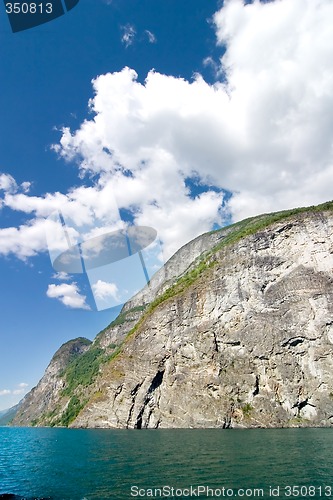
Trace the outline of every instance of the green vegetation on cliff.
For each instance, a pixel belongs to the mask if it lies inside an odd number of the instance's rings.
[[[98,374],[99,368],[104,356],[104,351],[100,348],[96,347],[92,347],[78,358],[73,360],[66,369],[64,373],[66,381],[66,386],[63,392],[63,396],[71,396],[79,386],[86,387],[92,384]]]
[[[86,338],[82,337],[78,337],[67,342],[62,345],[55,354],[52,359],[54,361],[61,359],[63,364],[67,365],[82,354],[82,347],[89,347],[92,343],[92,341]]]
[[[223,228],[218,231],[223,231],[226,229],[232,229],[223,239],[223,240],[210,251],[209,255],[214,253],[224,246],[229,245],[266,228],[273,224],[290,218],[296,215],[301,214],[329,211],[333,211],[333,200],[316,206],[303,207],[266,214],[253,217],[240,221],[226,228]]]
[[[70,398],[66,408],[59,418],[52,420],[55,415],[44,415],[51,425],[62,426],[68,426],[77,416],[81,410],[86,404],[89,398],[86,398],[86,393],[85,389],[92,385],[96,379],[99,372],[101,365],[109,361],[118,354],[119,350],[118,346],[114,345],[115,351],[107,356],[102,348],[92,345],[91,348],[77,358],[73,359],[60,376],[65,377],[66,385],[61,394],[64,397]]]
[[[226,232],[221,241],[209,251],[199,257],[196,261],[196,266],[191,269],[178,279],[175,284],[168,289],[160,296],[155,299],[150,305],[145,314],[150,314],[159,304],[172,297],[182,292],[198,279],[205,271],[215,266],[216,262],[214,255],[224,247],[234,244],[242,239],[265,229],[274,223],[286,220],[298,214],[304,213],[310,213],[326,211],[333,211],[333,200],[317,206],[303,207],[274,213],[266,214],[246,219],[224,228],[217,231],[222,232]]]
[[[72,353],[68,352],[70,359],[69,363],[61,374],[66,384],[61,394],[67,405],[60,416],[52,420],[51,425],[58,425],[67,426],[74,421],[91,396],[91,389],[88,389],[96,380],[103,364],[111,363],[122,353],[123,347],[138,330],[157,307],[169,299],[184,292],[195,282],[218,264],[218,258],[216,254],[224,248],[234,244],[245,238],[264,230],[275,223],[290,220],[299,214],[316,213],[327,211],[333,211],[333,202],[328,202],[321,205],[310,207],[300,208],[252,217],[219,230],[221,238],[217,245],[197,258],[195,262],[190,265],[189,269],[168,288],[158,296],[147,306],[139,306],[121,312],[117,318],[101,332],[97,336],[95,342],[84,353],[77,356]],[[125,339],[120,345],[108,344],[108,352],[101,347],[100,338],[106,331],[119,326],[135,322],[135,318],[139,318],[129,331]],[[247,404],[242,407],[243,416],[248,417],[253,408]],[[95,388],[95,397],[104,397],[99,388]],[[69,343],[61,348],[65,351],[71,347]],[[139,317],[137,313],[142,313]],[[91,342],[87,340],[87,345]]]
[[[252,217],[223,228],[217,231],[226,233],[220,242],[209,251],[200,256],[196,261],[196,265],[179,278],[176,283],[166,290],[150,304],[135,326],[128,332],[127,339],[134,334],[156,307],[167,300],[183,292],[208,270],[217,264],[214,255],[223,248],[236,243],[242,239],[265,229],[275,223],[290,219],[296,215],[301,214],[329,211],[333,211],[333,200],[316,206],[304,207],[267,214]],[[117,355],[122,351],[119,348]]]
[[[75,395],[74,394],[71,398],[65,411],[57,422],[57,425],[68,427],[69,424],[73,421],[74,421],[77,416],[81,410],[85,405],[87,402],[87,400],[83,400],[82,403],[79,397]]]
[[[123,325],[124,323],[133,321],[133,318],[130,316],[134,313],[141,312],[147,307],[145,306],[137,306],[125,311],[122,310],[118,316],[105,328],[97,334],[95,341],[95,344],[99,342],[99,338],[107,331],[117,326]]]

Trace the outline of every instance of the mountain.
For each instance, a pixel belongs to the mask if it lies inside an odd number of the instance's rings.
[[[7,409],[0,411],[0,426],[5,426],[9,424],[13,419],[18,411],[22,403],[22,401],[16,405],[8,409]]]
[[[35,387],[21,400],[21,405],[11,425],[16,425],[21,422],[24,425],[37,425],[42,415],[46,418],[50,418],[59,411],[59,403],[61,393],[66,385],[65,373],[69,366],[73,363],[88,350],[92,342],[85,338],[80,337],[69,341],[62,345],[58,351],[54,355],[46,370],[44,375],[36,387]]]
[[[262,427],[331,426],[333,421],[333,274],[333,201],[319,206],[292,210],[250,218],[218,231],[205,234],[181,248],[153,278],[149,284],[126,304],[117,319],[97,335],[93,343],[82,346],[73,358],[65,355],[64,346],[56,353],[38,386],[27,395],[12,425],[55,425],[77,427],[143,428],[200,427]]]

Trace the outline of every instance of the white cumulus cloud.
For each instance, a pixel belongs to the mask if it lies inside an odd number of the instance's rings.
[[[18,384],[19,387],[24,389],[25,388],[29,386],[30,385],[24,382]]]
[[[104,301],[109,299],[112,298],[117,301],[119,300],[118,295],[118,290],[119,292],[117,285],[114,283],[107,282],[100,280],[97,281],[97,282],[92,285],[92,288],[95,298]]]
[[[57,272],[53,274],[52,278],[55,279],[62,281],[67,281],[71,279],[71,277],[68,273],[64,272],[60,271],[62,272]]]
[[[44,196],[29,196],[8,173],[0,175],[1,204],[31,216],[30,222],[19,227],[0,229],[0,254],[13,253],[23,259],[47,249],[40,219],[59,209],[76,223],[78,231],[90,224],[90,234],[102,234],[105,228],[120,228],[119,214],[115,208],[130,210],[136,224],[153,226],[163,243],[166,258],[191,239],[212,228],[215,223],[223,224],[224,211],[229,210],[234,220],[263,212],[319,203],[330,199],[333,179],[333,62],[332,26],[333,22],[333,3],[329,0],[281,0],[245,3],[241,0],[226,0],[214,17],[217,44],[221,46],[221,61],[207,55],[205,65],[211,65],[218,79],[215,84],[209,84],[198,74],[191,81],[150,71],[142,84],[134,69],[125,68],[121,71],[98,76],[93,82],[94,97],[89,102],[91,113],[77,130],[63,129],[60,142],[53,149],[69,162],[78,162],[81,178],[93,175],[96,180],[92,185],[73,188],[67,193],[49,193]],[[232,196],[222,210],[223,193],[212,188],[192,194],[187,183],[189,178],[207,186],[213,186],[232,192]],[[128,24],[123,31],[125,44],[132,43],[136,28]]]
[[[230,165],[234,174],[229,185],[237,194],[232,199],[230,205],[235,218],[262,211],[321,202],[331,198],[330,185],[333,179],[332,142],[333,102],[331,87],[333,76],[331,33],[333,18],[333,4],[328,0],[282,0],[265,3],[257,2],[246,5],[240,0],[229,0],[215,16],[218,43],[227,47],[220,62],[226,78],[231,108],[236,119],[234,139],[238,139],[238,156],[234,154]]]
[[[47,295],[50,298],[56,298],[66,306],[73,309],[82,309],[89,310],[90,308],[86,301],[86,296],[82,295],[77,284],[74,282],[70,284],[64,283],[59,285],[51,284],[48,286]]]
[[[121,72],[99,76],[94,82],[95,97],[90,103],[96,117],[83,123],[80,129],[73,133],[65,129],[62,140],[62,153],[69,158],[82,157],[81,168],[93,172],[108,171],[114,173],[122,166],[137,175],[126,183],[136,185],[138,199],[142,192],[141,179],[145,172],[154,171],[159,178],[157,189],[164,180],[178,192],[180,183],[175,183],[173,175],[176,171],[188,176],[195,171],[201,179],[209,179],[217,185],[235,193],[229,205],[235,220],[265,210],[274,210],[290,206],[321,202],[331,197],[330,185],[333,177],[332,144],[333,99],[331,89],[333,74],[333,46],[330,42],[333,17],[333,3],[327,0],[282,0],[266,3],[256,2],[246,5],[240,0],[228,0],[214,18],[218,43],[226,48],[220,63],[225,79],[211,86],[198,75],[192,82],[150,71],[144,85],[138,82],[136,72],[127,68]],[[150,185],[150,192],[153,197],[154,187]]]
[[[11,394],[11,391],[7,389],[2,389],[4,390],[0,390],[0,396],[5,396]]]
[[[5,173],[1,173],[0,176],[0,190],[2,190],[6,192],[15,192],[17,189],[17,185],[15,179],[10,175]]]
[[[11,394],[16,395],[20,395],[26,393],[29,386],[29,384],[23,382],[18,384],[16,389],[6,389],[0,390],[0,396],[7,396]]]
[[[0,228],[0,254],[5,255],[13,254],[23,260],[29,257],[37,255],[38,253],[46,250],[45,225],[45,221],[41,219],[36,219],[17,227]]]
[[[331,91],[333,46],[330,42],[331,25],[333,21],[333,4],[326,0],[282,0],[266,3],[255,2],[246,5],[240,0],[229,0],[214,18],[218,43],[226,48],[219,64],[225,80],[210,85],[198,74],[192,82],[150,71],[144,84],[138,83],[136,71],[126,68],[121,72],[102,75],[94,81],[95,98],[90,102],[95,119],[86,121],[73,133],[66,129],[61,140],[61,154],[70,159],[79,158],[82,171],[111,175],[120,206],[139,206],[137,219],[156,219],[162,210],[170,223],[177,225],[177,220],[170,220],[170,206],[175,212],[189,201],[183,182],[185,177],[196,174],[200,179],[231,191],[233,195],[228,205],[234,220],[265,211],[321,202],[330,199],[333,176],[332,145],[333,99]],[[216,205],[210,216],[217,221],[219,214]],[[183,228],[185,239],[189,236],[188,226],[184,220]],[[124,176],[126,170],[132,173],[131,177]],[[192,210],[199,215],[193,203]],[[209,229],[201,225],[201,231]]]

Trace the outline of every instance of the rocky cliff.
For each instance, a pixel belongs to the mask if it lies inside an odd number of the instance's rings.
[[[247,427],[330,426],[333,422],[333,210],[333,202],[322,206],[256,217],[198,238],[178,251],[147,288],[125,305],[121,314],[105,331],[101,332],[83,354],[68,364],[67,368],[53,372],[54,378],[45,375],[39,385],[45,389],[35,389],[27,397],[14,421],[14,425],[69,425],[73,427],[153,428],[160,427]]]
[[[7,426],[13,419],[19,410],[20,406],[21,406],[21,402],[18,403],[18,404],[12,407],[5,410],[0,411],[0,426]]]
[[[91,343],[90,340],[81,337],[63,344],[54,355],[46,370],[44,375],[36,387],[33,388],[24,398],[20,404],[20,407],[11,425],[35,425],[41,421],[41,415],[45,418],[49,418],[61,412],[66,410],[68,404],[67,400],[62,406],[62,392],[66,386],[66,380],[65,376],[66,370],[70,364],[75,362],[83,353],[87,351]]]

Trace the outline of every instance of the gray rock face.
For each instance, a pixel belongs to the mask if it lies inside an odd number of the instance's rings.
[[[66,387],[65,369],[73,359],[89,349],[89,345],[103,349],[106,355],[110,355],[124,340],[129,332],[139,320],[148,304],[159,294],[174,283],[177,278],[186,271],[189,266],[204,252],[208,250],[218,243],[223,236],[229,232],[228,228],[218,232],[208,233],[197,238],[180,249],[152,279],[150,285],[146,287],[124,305],[122,312],[115,322],[95,337],[93,344],[86,339],[78,339],[66,343],[55,354],[39,384],[28,393],[24,399],[20,410],[11,423],[16,426],[25,425],[56,425],[59,420],[68,407],[70,398],[63,394]],[[94,383],[89,388],[85,387],[83,396],[86,401],[90,396],[96,401],[96,391]]]
[[[151,303],[157,295],[161,293],[169,287],[192,266],[196,259],[219,243],[227,233],[231,232],[229,228],[225,228],[220,231],[206,233],[196,238],[179,249],[157,273],[152,277],[149,285],[147,285],[137,294],[125,304],[124,311]]]
[[[197,259],[220,242],[229,231],[228,227],[218,232],[207,233],[195,239],[178,250],[169,260],[152,278],[149,284],[128,301],[124,306],[119,317],[120,320],[123,316],[123,321],[117,321],[109,328],[107,328],[96,337],[95,342],[98,341],[99,345],[109,352],[109,345],[120,345],[128,333],[136,324],[139,320],[147,306],[158,296],[175,283],[175,281],[194,265]]]
[[[89,402],[73,423],[74,427],[160,428],[177,427],[232,427],[329,426],[333,421],[333,274],[333,216],[329,213],[315,213],[276,224],[221,250],[211,258],[217,262],[183,292],[163,302],[148,315],[133,335],[127,340],[121,353],[109,364],[104,367],[96,386],[102,396],[98,400]]]
[[[36,387],[31,390],[20,403],[20,407],[13,420],[12,425],[23,426],[36,425],[40,423],[40,418],[47,412],[61,412],[65,407],[61,397],[61,392],[65,386],[65,381],[62,374],[69,364],[69,363],[87,351],[91,343],[88,339],[82,338],[77,338],[66,343],[56,352],[46,370],[44,375]]]
[[[73,427],[144,428],[197,427],[258,427],[331,426],[333,419],[333,212],[312,211],[290,217],[208,253],[212,248],[235,230],[230,228],[198,238],[178,251],[149,285],[125,305],[121,314],[113,324],[98,335],[91,347],[83,346],[83,351],[102,350],[104,356],[97,375],[88,386],[76,388],[72,396],[62,396],[67,383],[62,375],[66,362],[58,367],[55,355],[40,383],[27,397],[14,424],[28,425],[38,417],[37,425],[45,425],[48,421],[45,415],[52,414],[57,420],[70,404],[70,397],[79,398],[82,404],[69,425]],[[203,253],[208,255],[204,270],[193,278]],[[193,276],[179,287],[176,281],[190,269]]]
[[[9,424],[12,421],[19,410],[22,403],[22,401],[16,405],[8,409],[0,411],[0,426],[5,426]]]

